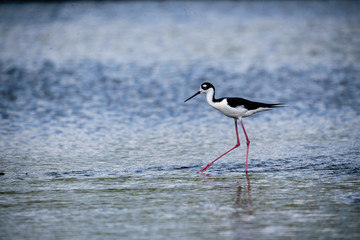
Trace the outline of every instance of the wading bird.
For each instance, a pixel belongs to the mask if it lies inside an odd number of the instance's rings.
[[[201,93],[205,93],[208,104],[212,107],[218,110],[225,115],[229,117],[234,119],[237,141],[236,145],[215,159],[209,163],[202,169],[198,172],[203,172],[207,170],[213,163],[223,156],[236,148],[240,146],[239,135],[238,133],[237,120],[240,120],[246,139],[247,148],[245,172],[247,172],[248,160],[249,149],[250,141],[247,135],[242,119],[246,117],[250,116],[258,112],[260,112],[273,109],[274,108],[283,106],[280,104],[270,104],[258,102],[254,102],[246,99],[240,98],[223,98],[215,99],[215,88],[212,84],[208,82],[202,83],[198,92],[184,101],[185,102],[191,99]]]

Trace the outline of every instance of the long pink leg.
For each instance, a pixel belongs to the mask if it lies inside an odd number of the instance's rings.
[[[246,141],[247,146],[246,161],[245,173],[246,171],[247,173],[248,159],[249,149],[250,141],[245,130],[244,125],[242,119],[240,119],[241,123],[246,139],[247,143]]]
[[[235,119],[235,126],[237,141],[236,145],[229,150],[224,153],[211,162],[207,164],[204,168],[199,171],[199,172],[203,172],[207,170],[212,164],[220,158],[222,157],[234,149],[240,146],[239,136],[238,131],[237,123],[237,119]]]

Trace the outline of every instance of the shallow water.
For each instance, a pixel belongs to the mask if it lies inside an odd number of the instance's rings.
[[[359,4],[354,2],[265,2],[168,2],[72,3],[54,4],[0,4],[0,173],[0,215],[0,239],[170,239],[342,239],[360,238],[360,138],[360,99]],[[212,165],[204,175],[197,173],[205,164],[235,144],[233,121],[207,106],[204,96],[198,96],[187,103],[182,102],[196,92],[203,80],[215,84],[217,96],[239,96],[257,101],[286,103],[287,107],[259,114],[243,120],[251,142],[248,175],[244,172],[246,148],[244,135],[240,133],[241,146]]]

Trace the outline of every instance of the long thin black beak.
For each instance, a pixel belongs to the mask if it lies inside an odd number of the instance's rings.
[[[185,102],[191,99],[197,95],[201,93],[201,91],[199,91],[192,96],[184,101]]]

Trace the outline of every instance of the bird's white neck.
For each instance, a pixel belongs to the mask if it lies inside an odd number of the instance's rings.
[[[214,107],[215,104],[213,100],[214,100],[215,94],[215,92],[213,88],[210,88],[206,93],[206,97],[207,101],[210,106]]]

